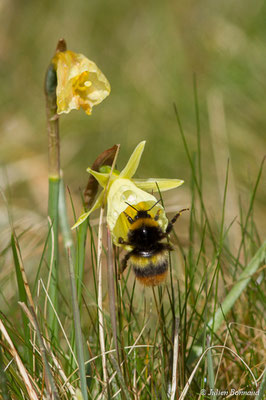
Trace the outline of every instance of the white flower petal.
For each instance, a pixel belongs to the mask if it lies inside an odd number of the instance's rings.
[[[138,187],[143,190],[158,192],[158,191],[164,191],[172,189],[181,186],[184,182],[183,180],[175,179],[168,179],[154,178],[151,178],[147,179],[133,179],[133,181],[136,185]],[[159,186],[159,190],[158,189]]]
[[[95,202],[91,209],[87,212],[83,213],[78,219],[76,223],[72,226],[71,230],[75,229],[87,219],[91,213],[102,205],[104,194],[104,190],[103,190],[98,197]]]
[[[103,188],[105,188],[107,184],[110,174],[108,173],[102,173],[95,171],[90,168],[87,168],[87,172],[94,176],[94,177],[99,183]]]
[[[123,170],[121,171],[120,176],[122,178],[127,178],[129,179],[133,177],[139,165],[140,161],[146,142],[147,141],[143,141],[139,143],[133,152],[129,160]]]

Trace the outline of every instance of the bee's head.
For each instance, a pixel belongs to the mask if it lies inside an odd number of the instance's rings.
[[[142,218],[152,218],[150,214],[147,212],[150,210],[137,210],[137,213],[135,217],[134,216],[134,221],[135,221]]]
[[[126,202],[126,204],[132,208],[136,211],[136,215],[135,215],[134,219],[133,219],[129,217],[131,219],[131,223],[139,219],[148,218],[152,218],[152,217],[149,213],[149,211],[161,200],[158,200],[152,207],[147,210],[139,210],[135,208],[135,207],[130,204]]]

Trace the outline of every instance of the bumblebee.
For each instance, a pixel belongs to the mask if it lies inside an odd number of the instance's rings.
[[[158,224],[160,208],[153,218],[149,212],[158,203],[157,201],[149,210],[139,210],[128,203],[127,204],[137,212],[134,219],[125,212],[124,212],[130,225],[128,232],[126,242],[121,236],[118,241],[122,245],[129,246],[133,249],[127,253],[123,259],[121,265],[121,274],[129,266],[133,269],[137,279],[146,286],[156,286],[163,282],[167,274],[168,266],[168,252],[173,250],[172,246],[168,243],[160,242],[167,237],[173,228],[174,224],[182,212],[189,209],[183,209],[176,214],[171,221],[169,221],[165,231]]]

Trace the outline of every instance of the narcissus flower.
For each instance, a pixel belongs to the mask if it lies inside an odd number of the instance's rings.
[[[103,189],[99,195],[92,208],[87,212],[81,215],[72,229],[80,225],[91,213],[102,205],[106,198],[107,204],[107,223],[112,235],[113,241],[117,246],[122,246],[119,242],[119,238],[123,238],[126,242],[129,223],[125,213],[134,219],[136,211],[130,206],[134,206],[138,210],[144,210],[151,209],[150,214],[153,218],[158,212],[159,216],[158,222],[163,231],[166,229],[168,222],[164,209],[161,204],[157,203],[157,199],[146,191],[158,192],[158,187],[160,191],[164,191],[175,188],[183,184],[183,181],[178,179],[162,179],[158,178],[140,179],[132,179],[139,165],[146,141],[141,141],[133,152],[125,168],[120,172],[114,169],[110,177],[111,170],[110,166],[106,172],[98,172],[88,168],[87,171],[95,177]],[[105,189],[108,192],[105,194]]]
[[[90,115],[93,106],[102,102],[110,93],[110,84],[106,78],[94,62],[87,59],[84,55],[75,53],[71,51],[63,51],[61,52],[57,52],[52,61],[55,67],[57,75],[57,87],[56,91],[57,99],[57,114],[68,113],[73,109],[79,109],[81,106],[87,114]]]

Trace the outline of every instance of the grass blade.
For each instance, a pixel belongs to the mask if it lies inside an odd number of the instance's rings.
[[[189,389],[191,385],[193,379],[200,364],[206,353],[212,350],[213,349],[223,349],[228,351],[232,354],[239,360],[241,361],[243,365],[244,365],[251,376],[253,380],[255,388],[257,386],[257,382],[254,375],[252,371],[245,361],[234,351],[230,348],[226,346],[219,345],[215,345],[207,348],[201,355],[188,380],[179,398],[179,400],[184,400]]]
[[[20,358],[18,353],[1,319],[0,320],[0,329],[3,335],[9,346],[9,350],[17,365],[19,371],[23,380],[28,393],[29,397],[30,400],[38,400],[38,396],[32,384],[30,379],[29,374],[22,362],[21,358]]]
[[[131,398],[130,394],[129,393],[126,385],[120,368],[115,358],[111,355],[109,355],[110,360],[114,369],[116,370],[117,374],[117,378],[121,387],[121,389],[123,392],[125,396],[126,400],[130,400]]]
[[[175,396],[177,384],[177,372],[178,354],[179,340],[178,336],[179,332],[179,320],[177,317],[175,320],[174,345],[173,358],[172,376],[172,380],[171,391],[170,399],[173,400],[175,399]]]
[[[21,265],[19,261],[20,257],[18,253],[19,249],[17,246],[17,241],[15,237],[15,234],[16,233],[12,232],[11,237],[11,244],[14,262],[16,273],[18,288],[19,297],[19,301],[24,303],[27,304],[27,296],[25,288],[21,269]],[[31,350],[29,346],[30,334],[30,330],[28,325],[28,321],[24,313],[22,311],[22,318],[24,330],[24,337],[25,343],[26,345],[24,349],[25,355],[27,359],[30,366],[31,358],[31,354],[32,356]]]
[[[47,389],[52,398],[56,400],[59,400],[59,398],[57,390],[51,371],[50,366],[48,362],[47,353],[36,316],[34,309],[32,307],[28,308],[24,303],[19,302],[19,306],[20,305],[27,316],[32,325],[36,331],[37,336],[39,344],[40,351],[42,356],[44,367],[44,375]]]
[[[242,247],[244,247],[245,239],[245,235],[247,231],[247,228],[250,216],[254,207],[254,202],[257,191],[261,177],[266,156],[262,160],[259,171],[253,190],[252,190],[250,202],[245,221],[243,227],[243,232],[241,242],[238,251],[238,255],[237,255],[235,267],[234,272],[234,278],[238,268],[241,251]]]
[[[79,226],[77,234],[77,249],[75,263],[75,276],[77,292],[77,297],[79,309],[81,314],[82,286],[84,271],[85,258],[86,248],[87,233],[88,225],[88,219],[84,223]],[[75,340],[75,331],[72,323],[71,342],[71,346],[74,350],[76,355]],[[72,352],[70,355],[69,369],[71,370],[75,367]],[[70,247],[71,257],[75,253]]]
[[[84,356],[83,349],[83,344],[81,327],[80,318],[79,306],[78,304],[77,291],[73,263],[69,248],[68,253],[68,259],[71,289],[72,300],[73,314],[74,318],[75,334],[75,341],[76,345],[77,357],[79,368],[80,382],[82,395],[84,400],[88,400],[87,388],[86,381],[86,376]]]
[[[207,365],[208,375],[209,385],[210,389],[214,390],[215,388],[214,384],[215,386],[214,370],[212,357],[211,350],[207,352]],[[207,347],[210,347],[210,337],[208,334],[207,339]],[[216,396],[215,394],[211,394],[211,398],[214,400],[216,400]]]
[[[176,104],[174,104],[174,109],[179,129],[182,139],[186,153],[188,158],[192,173],[193,178],[199,197],[201,208],[206,220],[206,222],[213,245],[215,250],[216,250],[216,243],[214,235],[210,224],[205,205],[203,200],[202,189],[198,181],[196,172],[192,157],[191,156],[185,136],[183,129],[178,111]]]
[[[3,359],[2,348],[0,345],[0,399],[2,395],[2,399],[5,400],[11,400],[11,398],[8,392],[8,382],[7,377],[5,371],[5,367]],[[0,338],[1,340],[1,335]]]
[[[107,256],[108,261],[107,264],[107,274],[108,284],[109,304],[110,316],[112,328],[113,337],[116,351],[118,365],[119,367],[120,361],[118,345],[117,327],[116,314],[116,302],[115,298],[114,277],[114,270],[113,255],[112,248],[113,248],[111,236],[109,229],[107,229],[107,241],[108,245]]]
[[[266,389],[266,369],[265,369],[261,383],[261,384],[259,388],[258,393],[255,399],[256,400],[262,400],[264,396]]]
[[[102,356],[102,362],[103,374],[104,384],[107,385],[108,383],[108,379],[107,366],[105,349],[104,330],[103,309],[102,286],[102,241],[103,221],[104,209],[102,206],[100,213],[99,227],[98,234],[98,246],[97,257],[98,279],[98,296],[97,300],[98,310],[99,334],[100,345]]]
[[[218,310],[216,312],[213,318],[209,322],[208,324],[211,329],[213,324],[213,331],[216,332],[224,320],[224,316],[228,313],[233,306],[235,302],[244,290],[248,284],[252,277],[252,276],[257,270],[266,258],[266,240],[256,253],[252,259],[240,275],[237,282],[228,294]]]

